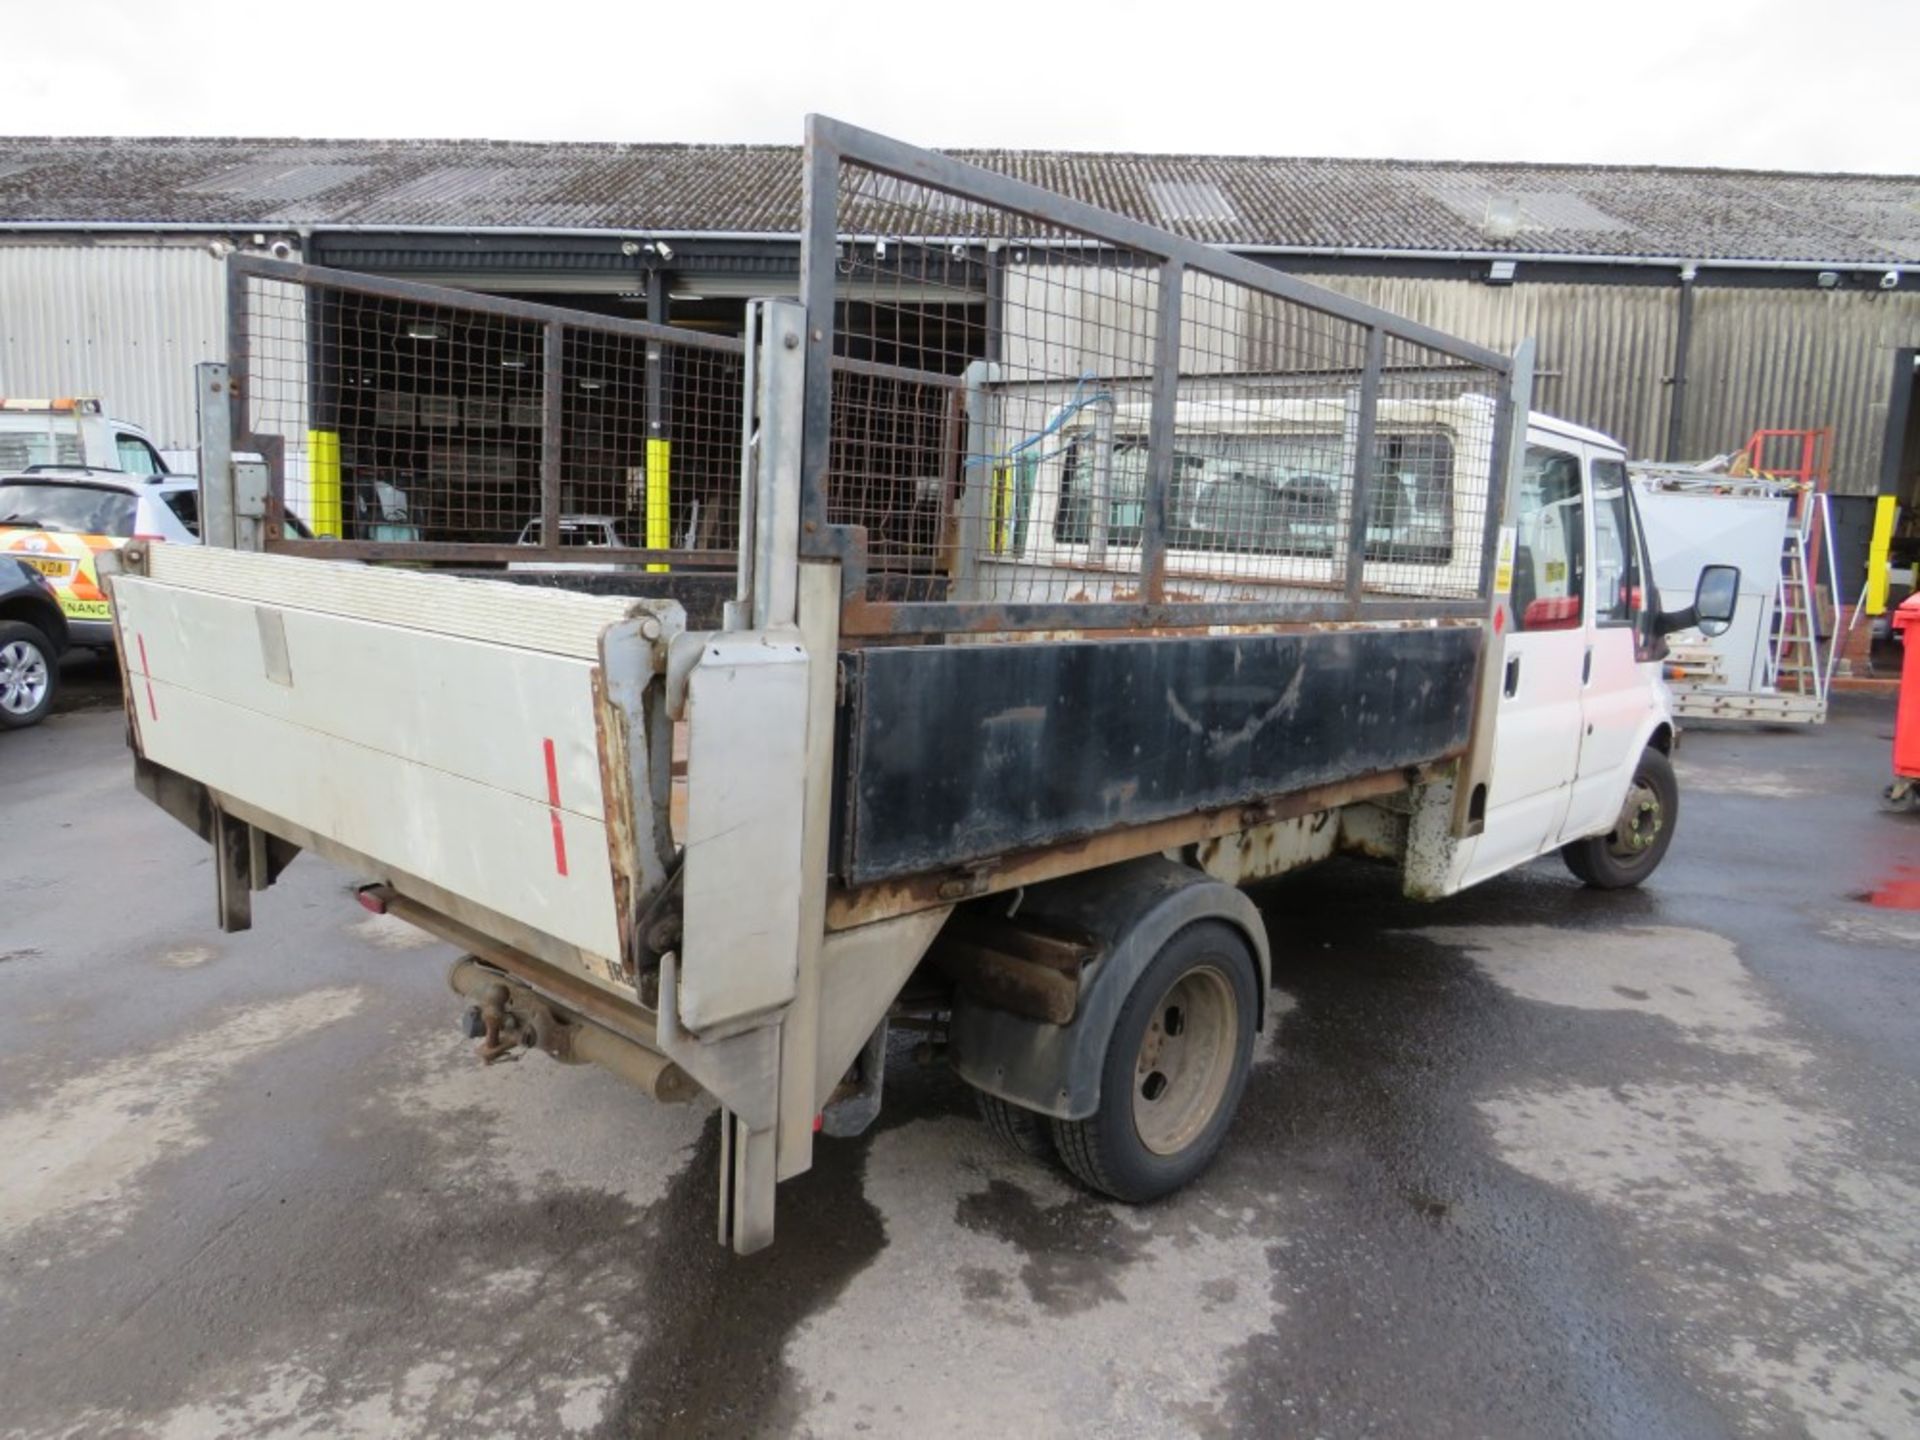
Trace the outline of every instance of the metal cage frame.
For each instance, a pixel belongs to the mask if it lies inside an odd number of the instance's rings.
[[[558,534],[562,504],[562,396],[565,344],[569,331],[620,336],[647,345],[650,357],[664,345],[746,358],[743,340],[620,317],[599,315],[533,302],[470,292],[453,294],[441,287],[247,254],[234,254],[227,261],[227,329],[232,451],[261,453],[271,478],[265,544],[272,551],[320,558],[471,564],[580,560],[580,551],[561,546]],[[252,365],[250,280],[255,279],[490,316],[540,328],[543,376],[539,451],[542,542],[536,545],[377,540],[302,540],[285,526],[286,470],[283,437],[250,431]],[[593,561],[622,566],[662,566],[720,572],[736,567],[736,549],[606,547],[593,550]]]
[[[801,299],[808,316],[800,549],[803,559],[838,561],[843,568],[843,629],[868,635],[1051,630],[1138,631],[1197,626],[1434,618],[1485,619],[1488,615],[1511,456],[1514,360],[1247,259],[1003,175],[819,115],[809,115],[804,144]],[[868,594],[868,547],[864,526],[830,523],[828,471],[833,429],[835,318],[839,248],[850,240],[839,221],[841,174],[848,164],[1084,236],[1092,243],[1152,259],[1159,273],[1140,587],[1137,599],[1049,603],[875,599]],[[1325,600],[1169,601],[1167,597],[1167,508],[1178,396],[1183,278],[1188,272],[1211,276],[1360,328],[1365,334],[1365,362],[1359,379],[1358,454],[1370,453],[1387,342],[1399,339],[1488,371],[1496,382],[1489,485],[1476,596],[1466,600],[1364,594],[1365,524],[1349,524],[1343,595]],[[1365,516],[1369,499],[1367,465],[1355,465],[1348,514]],[[926,383],[953,383],[952,377],[925,374]]]

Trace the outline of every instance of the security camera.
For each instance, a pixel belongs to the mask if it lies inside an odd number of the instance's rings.
[[[666,241],[656,241],[655,248],[659,257],[663,261],[671,261],[673,257],[672,247]]]
[[[622,255],[626,257],[634,257],[639,253],[640,247],[637,242],[629,240],[622,243],[620,250]]]
[[[293,246],[285,240],[276,240],[270,248],[270,254],[274,259],[284,261],[292,259],[294,252]]]
[[[1900,280],[1900,272],[1896,270],[1888,270],[1880,278],[1879,287],[1884,290],[1891,290],[1898,287]]]

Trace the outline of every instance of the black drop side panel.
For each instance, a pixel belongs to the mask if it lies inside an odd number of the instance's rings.
[[[841,713],[839,873],[850,884],[865,884],[1199,811],[1252,802],[1331,782],[1435,760],[1466,747],[1471,722],[1478,626],[1189,638],[890,647],[844,653],[848,681]]]

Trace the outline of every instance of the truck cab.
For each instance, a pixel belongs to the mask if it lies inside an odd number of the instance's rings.
[[[1458,884],[1467,886],[1546,852],[1576,845],[1568,860],[1586,878],[1573,856],[1597,850],[1616,862],[1601,867],[1617,880],[1651,871],[1667,847],[1676,799],[1669,775],[1643,788],[1635,778],[1644,753],[1671,754],[1675,732],[1668,689],[1660,671],[1662,615],[1628,478],[1625,448],[1600,432],[1535,412],[1529,423],[1501,576],[1511,582],[1495,622],[1500,638],[1498,711],[1483,833],[1464,843],[1457,864]]]

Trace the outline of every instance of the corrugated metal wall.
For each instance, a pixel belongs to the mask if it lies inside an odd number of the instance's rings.
[[[224,358],[223,265],[210,251],[211,236],[162,241],[0,241],[0,395],[99,394],[117,414],[147,426],[165,447],[190,448],[195,436],[191,368],[196,361]],[[1706,288],[1697,292],[1684,454],[1692,459],[1737,447],[1754,428],[1831,425],[1835,432],[1834,481],[1839,493],[1870,494],[1877,485],[1894,346],[1920,344],[1920,292]],[[1316,282],[1507,353],[1528,333],[1539,339],[1538,408],[1619,436],[1635,455],[1659,456],[1665,445],[1677,293],[1672,287],[1534,283],[1494,286],[1468,280],[1334,276]]]
[[[1675,293],[1657,288],[1550,283],[1492,286],[1474,281],[1368,277],[1314,277],[1315,282],[1509,355],[1530,334],[1538,340],[1534,408],[1618,436],[1635,455],[1658,455],[1664,442],[1668,389],[1663,382],[1671,365],[1675,315]]]
[[[145,426],[163,448],[192,448],[196,436],[192,368],[197,361],[225,359],[224,265],[211,251],[209,238],[145,243],[49,241],[0,242],[0,395],[32,396],[98,395],[116,416]]]
[[[1838,494],[1871,494],[1878,484],[1895,345],[1920,345],[1920,292],[1700,288],[1696,293],[1683,457],[1703,458],[1742,446],[1755,429],[1832,427],[1836,435],[1832,474]],[[1319,283],[1509,354],[1527,333],[1539,340],[1537,408],[1618,436],[1637,457],[1664,454],[1678,294],[1674,288],[1545,283],[1492,286],[1472,281],[1363,277],[1313,277]]]
[[[1833,487],[1841,494],[1870,494],[1878,488],[1896,346],[1920,344],[1920,293],[1910,291],[1814,291],[1702,290],[1696,298],[1687,437],[1690,449],[1707,455],[1743,444],[1754,428],[1834,428]]]

